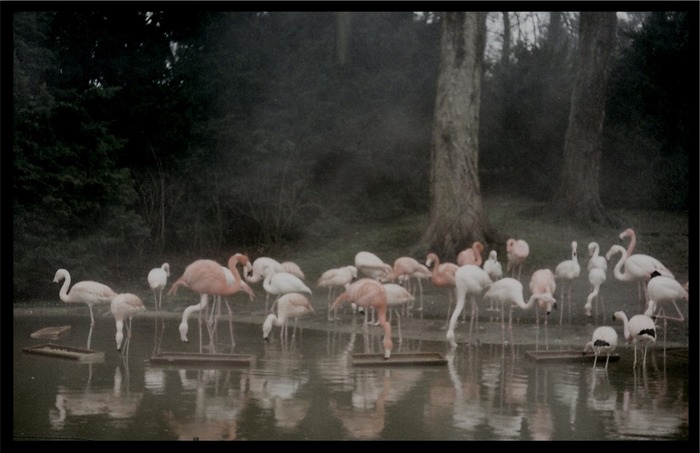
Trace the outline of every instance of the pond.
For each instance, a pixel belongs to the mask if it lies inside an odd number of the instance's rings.
[[[84,348],[89,329],[89,316],[14,316],[13,431],[14,440],[51,439],[130,440],[611,440],[689,440],[689,385],[687,349],[652,349],[645,368],[632,369],[632,346],[619,346],[619,361],[593,368],[591,363],[540,363],[525,357],[530,346],[515,343],[449,346],[446,341],[427,341],[404,337],[395,352],[437,352],[447,359],[443,365],[355,366],[350,359],[353,353],[380,352],[382,336],[380,328],[370,327],[367,334],[353,318],[351,331],[341,331],[330,324],[326,330],[299,327],[287,344],[283,344],[276,327],[269,343],[262,340],[261,324],[234,322],[235,353],[255,356],[251,363],[233,366],[187,365],[160,365],[150,360],[156,350],[198,352],[197,323],[190,320],[190,343],[180,342],[177,318],[135,317],[129,347],[118,353],[115,348],[113,319],[98,315],[90,349],[104,352],[104,357],[90,363],[26,353],[22,349],[47,341],[30,337],[31,333],[48,326],[71,325],[70,334],[51,343]],[[229,322],[220,322],[216,328],[221,350],[227,348]],[[163,330],[160,344],[156,335],[159,323]]]

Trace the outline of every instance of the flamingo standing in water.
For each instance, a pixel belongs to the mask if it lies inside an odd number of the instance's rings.
[[[132,318],[138,311],[147,310],[141,299],[136,295],[129,293],[122,293],[114,297],[111,302],[110,308],[111,312],[115,319],[116,327],[116,333],[115,338],[117,351],[121,351],[124,339],[124,326],[126,326],[127,334],[126,338],[125,349],[128,348],[131,336],[131,326]]]
[[[491,286],[492,282],[487,273],[483,269],[476,265],[465,265],[458,268],[454,277],[457,297],[455,310],[449,318],[449,322],[446,337],[452,347],[457,347],[454,331],[460,313],[463,311],[467,296],[471,297],[471,312],[469,336],[470,342],[472,337],[472,331],[475,320],[478,326],[478,309],[476,297],[481,295],[483,291]]]
[[[593,365],[594,369],[596,366],[598,356],[602,353],[606,353],[606,358],[605,369],[607,370],[610,355],[615,351],[618,343],[618,334],[611,326],[600,326],[595,329],[592,335],[592,339],[584,347],[584,353],[592,351],[595,355]]]
[[[162,292],[167,283],[167,279],[170,275],[170,268],[168,263],[163,263],[161,267],[151,269],[148,274],[147,279],[150,288],[154,294],[155,308],[160,311],[162,299]]]
[[[655,319],[663,319],[664,323],[664,352],[666,348],[666,340],[667,324],[668,320],[683,322],[685,319],[681,311],[676,303],[677,300],[682,299],[688,300],[689,295],[685,287],[676,280],[666,276],[661,275],[656,271],[651,275],[647,285],[647,291],[649,296],[648,307],[644,314]],[[665,307],[671,305],[675,308],[677,316],[669,316],[665,314]]]
[[[91,320],[89,333],[87,343],[87,349],[90,349],[92,331],[95,323],[93,309],[93,305],[111,303],[111,300],[117,295],[109,286],[93,281],[83,281],[75,283],[72,288],[68,291],[71,281],[71,277],[69,273],[66,269],[58,269],[55,274],[53,282],[58,284],[62,279],[64,282],[60,289],[59,294],[60,299],[65,303],[84,303],[88,306]]]
[[[511,277],[515,277],[515,269],[518,268],[518,275],[517,279],[520,280],[521,272],[523,263],[524,263],[529,255],[529,244],[524,240],[511,238],[506,241],[507,261],[507,267],[506,271]]]
[[[549,300],[549,296],[545,293],[541,294],[532,294],[526,303],[524,300],[523,291],[523,286],[521,282],[514,278],[506,277],[493,283],[484,294],[484,299],[494,299],[496,303],[500,304],[501,308],[501,319],[502,329],[505,329],[504,316],[505,305],[509,305],[509,322],[508,329],[512,331],[512,309],[516,306],[524,310],[528,309],[534,305],[538,299],[542,299]]]
[[[420,263],[416,259],[406,256],[395,259],[392,271],[385,279],[388,282],[394,282],[396,281],[410,283],[410,279],[414,278],[417,280],[420,292],[420,306],[419,310],[423,310],[422,290],[422,278],[430,277],[432,275],[428,267]]]
[[[383,328],[384,332],[383,346],[385,351],[384,358],[389,360],[393,345],[391,334],[391,325],[387,320],[387,295],[383,284],[376,280],[371,278],[362,278],[350,284],[344,292],[336,298],[331,308],[334,309],[343,302],[353,302],[358,306],[367,309],[371,307],[376,309],[378,315],[379,323]]]
[[[646,357],[648,347],[656,344],[656,327],[653,319],[646,315],[640,314],[632,316],[629,320],[623,311],[618,311],[613,314],[613,321],[619,320],[623,322],[624,335],[625,341],[634,343],[634,357],[633,368],[636,368],[637,358],[637,347],[638,343],[643,344],[643,368],[646,368]]]
[[[638,286],[638,296],[642,304],[646,304],[649,299],[645,278],[648,278],[646,274],[651,274],[655,271],[664,276],[674,278],[673,273],[669,270],[657,259],[648,255],[642,254],[633,254],[636,244],[636,234],[632,228],[628,228],[619,235],[620,242],[629,237],[630,241],[626,250],[625,271],[629,268],[629,272],[637,278]],[[606,256],[609,261],[610,250]],[[642,301],[642,293],[644,293],[644,298]]]
[[[585,313],[587,317],[593,316],[591,311],[594,300],[598,302],[596,306],[596,314],[597,312],[597,305],[601,305],[604,317],[604,307],[602,303],[602,299],[599,294],[600,288],[607,278],[606,273],[604,270],[598,267],[589,268],[588,277],[589,283],[591,284],[592,290],[589,294],[586,302],[584,306]]]
[[[287,333],[288,319],[294,318],[294,326],[292,334],[292,342],[294,339],[298,318],[314,312],[313,307],[305,295],[298,293],[285,293],[277,300],[277,314],[270,313],[265,320],[262,327],[264,340],[268,341],[272,327],[275,326],[281,327],[280,332],[280,338],[283,345],[287,344]]]
[[[673,278],[673,274],[667,269],[657,260],[646,255],[632,255],[638,259],[630,259],[626,250],[621,245],[613,245],[606,254],[606,259],[610,260],[612,256],[619,253],[621,257],[613,269],[614,276],[617,280],[625,282],[630,281],[636,281],[641,282],[644,289],[644,298],[648,300],[647,287],[643,283],[647,281],[650,275],[655,271],[662,275]],[[621,270],[624,265],[624,272]]]
[[[459,253],[457,257],[457,265],[462,266],[468,264],[473,264],[481,267],[483,261],[482,254],[484,249],[484,245],[479,241],[475,241],[470,248],[466,248]]]
[[[274,313],[274,308],[277,301],[281,295],[292,292],[305,293],[311,295],[312,291],[300,278],[295,275],[285,272],[273,272],[268,269],[263,282],[263,287],[267,294],[276,296],[275,303],[274,301],[271,309]]]
[[[220,264],[213,260],[205,259],[197,260],[187,266],[182,276],[175,281],[168,292],[169,295],[175,295],[180,286],[186,287],[200,294],[200,304],[191,305],[184,310],[179,329],[182,342],[188,342],[187,334],[188,330],[188,319],[192,312],[200,312],[200,353],[202,348],[201,343],[201,311],[208,306],[208,295],[217,296],[233,295],[242,290],[248,294],[251,300],[256,296],[248,285],[243,286],[241,277],[236,264],[242,264],[247,270],[249,263],[247,256],[237,253],[229,258],[228,267],[234,277],[234,283],[230,285]]]
[[[571,259],[560,262],[555,269],[555,277],[560,280],[563,280],[560,299],[562,304],[560,315],[560,325],[562,324],[564,307],[564,287],[568,289],[566,301],[566,305],[568,306],[569,322],[570,322],[571,312],[571,297],[573,281],[579,277],[581,268],[578,261],[577,250],[577,242],[572,240],[571,247]]]
[[[602,272],[607,272],[608,263],[606,258],[600,254],[600,245],[596,242],[590,242],[588,245],[589,259],[587,269],[589,271],[594,268],[598,268],[604,271]]]
[[[400,306],[404,306],[413,302],[415,298],[408,290],[399,284],[389,283],[385,283],[384,286],[387,298],[387,310],[389,313],[389,317],[388,322],[391,322],[391,313],[392,307],[397,317],[398,337],[400,343],[402,343],[401,323],[400,325],[401,316],[396,307]],[[373,325],[379,325],[378,321]]]
[[[538,313],[541,309],[544,313],[544,324],[546,329],[548,316],[553,308],[556,307],[556,301],[554,296],[556,288],[555,275],[550,269],[538,269],[532,274],[529,286],[531,294],[540,296],[537,300],[538,303],[536,307],[536,322],[539,326],[539,317]]]
[[[357,268],[353,264],[339,268],[334,268],[324,271],[317,281],[316,284],[317,287],[324,287],[328,288],[328,296],[327,300],[328,306],[328,322],[338,318],[337,313],[332,313],[330,309],[331,305],[331,299],[334,289],[339,288],[345,288],[357,278]]]
[[[497,254],[496,250],[490,250],[489,256],[487,260],[483,262],[482,268],[486,271],[490,278],[492,282],[497,281],[504,276],[502,267],[501,263],[497,260]],[[493,305],[492,301],[491,304],[487,310],[490,311],[495,311],[497,310]]]
[[[459,267],[454,263],[446,262],[440,264],[440,260],[436,254],[431,252],[426,256],[426,266],[432,271],[431,282],[432,284],[439,287],[446,287],[448,290],[448,306],[447,321],[449,324],[452,302],[452,293],[455,286],[455,275]]]
[[[269,273],[285,272],[285,270],[281,263],[274,259],[269,257],[258,257],[253,262],[248,271],[244,272],[244,280],[250,284],[255,284],[261,281]],[[268,313],[269,297],[269,293],[266,293],[265,304],[265,313]]]

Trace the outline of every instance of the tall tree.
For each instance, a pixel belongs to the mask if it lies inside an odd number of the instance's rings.
[[[482,69],[486,32],[486,12],[447,12],[442,15],[440,63],[436,96],[431,151],[430,196],[431,200],[429,222],[420,243],[420,248],[430,250],[447,259],[453,259],[459,251],[477,240],[487,242],[491,235],[488,220],[483,210],[478,170],[478,138]]]
[[[577,74],[571,99],[571,105],[564,149],[564,167],[561,185],[554,198],[554,203],[567,217],[597,223],[608,220],[604,212],[599,193],[599,178],[601,155],[601,141],[605,112],[605,104],[609,62],[613,49],[617,23],[616,12],[582,12],[580,20],[580,40],[576,60]]]

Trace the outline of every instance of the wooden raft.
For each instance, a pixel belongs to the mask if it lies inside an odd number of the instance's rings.
[[[62,338],[66,336],[70,332],[71,326],[57,326],[53,327],[47,327],[34,332],[31,335],[32,338],[40,339],[53,340],[57,340]]]
[[[22,351],[25,353],[51,357],[73,360],[81,362],[97,362],[104,361],[104,352],[100,351],[96,351],[88,349],[50,343],[46,343],[23,348]]]
[[[205,353],[166,352],[165,352],[154,355],[150,358],[150,363],[164,365],[181,365],[204,366],[248,366],[255,362],[256,356],[249,354],[227,354]]]
[[[385,359],[382,353],[373,354],[357,353],[352,355],[352,364],[355,366],[414,366],[437,365],[447,365],[447,359],[441,353],[435,352],[415,352],[411,353],[392,353],[389,359]]]
[[[552,350],[548,351],[526,351],[526,357],[539,363],[573,362],[576,363],[592,363],[595,359],[595,354],[591,352],[582,353],[582,350]],[[614,353],[609,356],[609,362],[615,362],[620,360],[620,356]],[[598,357],[598,363],[602,362],[604,364],[607,356],[601,353]]]

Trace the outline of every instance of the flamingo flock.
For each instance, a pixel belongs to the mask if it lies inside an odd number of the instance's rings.
[[[571,313],[581,296],[572,294],[573,283],[580,278],[581,268],[578,258],[578,242],[572,239],[570,257],[549,268],[536,269],[530,276],[527,294],[521,278],[531,250],[526,240],[511,238],[505,242],[506,268],[505,273],[494,247],[483,260],[486,247],[480,240],[456,254],[457,262],[441,261],[437,254],[430,252],[425,257],[399,256],[390,265],[373,253],[365,250],[357,252],[351,263],[341,263],[322,272],[313,286],[326,289],[327,320],[342,322],[337,309],[345,303],[377,315],[379,320],[370,324],[365,317],[364,329],[371,325],[380,326],[385,334],[382,343],[384,359],[390,360],[393,348],[391,312],[396,313],[399,339],[401,343],[400,306],[406,313],[412,310],[424,312],[422,279],[446,295],[433,297],[442,300],[447,309],[446,341],[453,348],[457,347],[459,317],[466,318],[465,304],[470,301],[470,320],[467,344],[473,343],[474,331],[479,332],[479,305],[488,302],[490,310],[501,311],[501,329],[512,331],[514,310],[528,311],[534,307],[535,324],[539,327],[541,316],[546,330],[548,317],[555,308],[560,310],[559,326],[563,324],[564,306]],[[246,254],[233,253],[225,266],[213,259],[199,259],[191,262],[165,293],[168,298],[178,297],[180,287],[197,294],[199,302],[185,306],[178,329],[180,341],[189,343],[189,318],[195,313],[199,317],[199,353],[216,351],[216,326],[222,298],[244,293],[253,302],[256,286],[265,292],[266,302],[262,327],[264,340],[270,340],[272,327],[280,327],[280,341],[286,345],[288,324],[294,322],[293,340],[299,318],[312,317],[320,310],[314,308],[314,294],[300,266],[292,261],[279,261],[270,257],[258,257],[252,262]],[[682,285],[658,259],[634,252],[637,235],[629,228],[619,234],[619,240],[630,239],[628,248],[614,243],[604,255],[597,241],[588,242],[588,262],[585,266],[591,289],[582,308],[587,317],[592,317],[593,308],[602,307],[601,286],[614,284],[607,279],[608,263],[615,262],[612,272],[617,282],[637,282],[643,286],[638,295],[643,298],[643,308],[617,307],[612,320],[621,322],[623,340],[634,345],[634,367],[640,348],[642,366],[646,366],[647,351],[656,344],[657,320],[663,320],[664,344],[669,321],[684,322],[685,317],[677,302],[688,301],[688,284]],[[95,318],[93,307],[108,303],[116,326],[115,342],[118,352],[127,349],[132,336],[131,322],[147,307],[135,292],[117,293],[107,285],[89,280],[77,282],[71,288],[71,276],[65,268],[55,272],[54,282],[62,283],[58,296],[65,304],[86,304],[90,313],[89,349]],[[606,355],[606,370],[610,356],[618,346],[616,329],[608,325],[595,327],[590,341],[584,345],[584,351],[595,353],[594,369],[599,356]],[[153,298],[153,308],[159,312],[172,267],[166,262],[149,270],[146,281]],[[233,333],[233,310],[226,299],[231,329],[231,351],[235,345]],[[203,325],[209,337],[209,346],[203,344]],[[641,311],[628,318],[625,311]],[[267,307],[268,299],[273,299],[272,308]],[[420,299],[420,305],[413,307],[415,299]],[[213,306],[208,305],[210,296],[214,298]],[[504,322],[508,310],[508,324]]]

